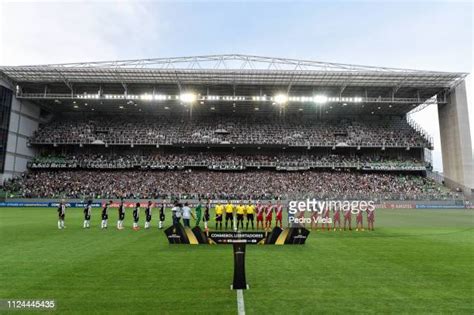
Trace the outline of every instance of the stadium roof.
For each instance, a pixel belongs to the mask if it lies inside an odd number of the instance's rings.
[[[0,71],[16,83],[29,82],[46,83],[50,82],[115,83],[166,83],[175,82],[197,84],[219,84],[280,85],[355,86],[367,87],[374,86],[387,86],[400,87],[404,86],[425,88],[429,87],[450,88],[465,77],[467,73],[430,71],[354,65],[272,57],[268,57],[234,54],[221,55],[128,60],[24,66],[8,66],[0,67]]]
[[[272,57],[235,54],[216,55],[95,62],[0,67],[0,76],[19,87],[17,97],[43,101],[72,98],[85,93],[95,93],[99,90],[104,93],[141,94],[154,92],[175,95],[190,89],[201,95],[226,95],[237,96],[274,95],[279,91],[291,96],[305,96],[320,93],[330,96],[345,97],[363,97],[363,104],[380,103],[394,103],[400,105],[391,110],[397,113],[405,113],[427,102],[434,102],[431,98],[437,94],[437,102],[443,102],[443,94],[463,80],[468,73],[430,71],[366,66]],[[368,106],[367,111],[373,111],[372,107]]]

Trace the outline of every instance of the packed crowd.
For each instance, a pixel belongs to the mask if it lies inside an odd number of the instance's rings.
[[[288,117],[284,119],[273,117],[226,117],[218,116],[214,118],[187,120],[159,117],[152,118],[116,117],[103,117],[99,119],[77,119],[59,118],[39,128],[29,142],[36,144],[87,144],[96,143],[119,144],[148,144],[152,145],[189,144],[239,144],[305,146],[367,146],[426,147],[430,145],[428,140],[410,126],[405,119],[392,117],[383,119],[362,120],[350,119],[326,120],[317,120],[300,117]]]
[[[266,171],[256,171],[224,172],[187,170],[180,171],[59,171],[32,171],[5,184],[4,189],[10,193],[23,197],[40,197],[51,198],[55,197],[74,198],[176,198],[182,199],[199,197],[217,199],[233,198],[238,199],[297,198],[348,198],[383,200],[409,200],[432,199],[440,200],[453,198],[453,193],[431,179],[419,176],[388,173],[373,173],[325,171],[284,172]]]
[[[357,168],[376,169],[421,170],[426,169],[426,165],[418,159],[411,157],[386,157],[378,155],[352,155],[330,154],[323,155],[305,154],[237,154],[201,152],[195,153],[180,153],[148,152],[139,154],[116,154],[112,153],[96,154],[89,154],[45,155],[36,157],[29,165],[30,169],[50,169],[131,169],[135,168],[148,169],[164,169],[206,167],[210,169],[244,169],[248,167],[269,167],[274,168],[295,167],[318,168],[322,167],[339,168]]]

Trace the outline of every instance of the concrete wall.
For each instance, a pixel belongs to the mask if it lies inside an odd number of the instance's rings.
[[[35,150],[27,146],[28,139],[34,132],[38,128],[40,120],[40,108],[36,105],[28,101],[18,99],[14,97],[12,101],[9,130],[7,144],[7,150],[5,158],[5,167],[0,179],[2,182],[7,179],[17,176],[27,170],[27,163],[35,154]],[[0,84],[7,86],[6,84],[2,84],[0,80]]]
[[[472,193],[474,176],[473,169],[473,160],[468,111],[468,104],[465,83],[464,81],[448,93],[448,103],[444,105],[439,105],[438,108],[443,164],[443,171],[446,185],[452,188],[461,188],[469,197]]]

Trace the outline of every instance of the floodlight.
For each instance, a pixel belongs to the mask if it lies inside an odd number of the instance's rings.
[[[276,103],[280,105],[285,104],[288,102],[288,96],[285,94],[278,94],[276,95],[275,95],[274,99]]]
[[[146,93],[144,94],[143,94],[139,97],[143,100],[147,100],[148,101],[153,99],[153,95],[151,94]]]
[[[326,103],[328,101],[328,97],[323,95],[315,95],[313,99],[315,103]]]
[[[192,103],[196,101],[197,97],[194,93],[186,92],[188,93],[182,93],[180,96],[180,100],[185,103]]]

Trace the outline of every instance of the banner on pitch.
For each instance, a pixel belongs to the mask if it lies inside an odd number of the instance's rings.
[[[303,227],[297,228],[292,228],[282,229],[276,226],[271,232],[257,231],[253,232],[213,231],[205,232],[198,227],[191,228],[183,226],[180,224],[169,227],[164,231],[169,243],[172,244],[236,244],[240,243],[258,245],[304,245],[310,231]]]

